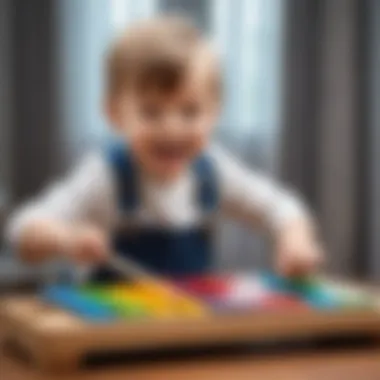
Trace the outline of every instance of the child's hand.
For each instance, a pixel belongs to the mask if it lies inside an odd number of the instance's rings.
[[[88,225],[73,225],[53,220],[44,219],[32,220],[24,229],[18,248],[23,259],[29,262],[40,262],[52,256],[61,254],[66,255],[79,262],[97,262],[105,260],[108,250],[108,240],[106,235],[99,228]]]
[[[316,235],[308,222],[304,221],[298,221],[290,224],[280,232],[277,238],[276,267],[277,271],[282,275],[287,276],[300,276],[309,274],[317,270],[323,261],[323,253],[319,242],[316,237]]]
[[[75,261],[82,263],[98,263],[106,260],[109,250],[108,239],[105,233],[100,229],[91,225],[81,225],[70,229],[71,236],[68,237],[66,253]]]

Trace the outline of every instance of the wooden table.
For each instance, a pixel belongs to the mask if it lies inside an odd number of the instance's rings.
[[[380,380],[380,345],[375,347],[321,351],[299,350],[268,355],[249,352],[242,352],[201,357],[197,356],[184,359],[165,359],[161,361],[149,361],[102,367],[101,369],[86,369],[75,374],[63,376],[44,375],[21,361],[14,358],[2,350],[0,356],[0,380],[53,380],[57,379],[68,380],[123,380],[127,378],[133,379],[156,380],[186,379],[228,380],[233,379],[288,380]],[[0,326],[0,343],[3,335]]]

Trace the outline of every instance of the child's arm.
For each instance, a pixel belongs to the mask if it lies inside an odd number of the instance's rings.
[[[256,228],[264,229],[270,232],[274,239],[276,246],[276,268],[283,274],[290,275],[303,274],[314,270],[320,263],[322,255],[315,228],[315,223],[308,209],[297,195],[270,179],[247,169],[237,161],[219,148],[215,147],[211,151],[211,155],[214,159],[220,174],[223,208],[229,215],[239,219]]]
[[[10,219],[6,231],[6,237],[11,246],[19,253],[22,258],[28,261],[39,261],[53,254],[71,254],[77,259],[83,260],[92,259],[101,259],[106,252],[107,238],[106,233],[110,226],[113,212],[112,181],[107,167],[101,155],[93,154],[86,159],[68,177],[51,187],[41,195],[16,212]]]

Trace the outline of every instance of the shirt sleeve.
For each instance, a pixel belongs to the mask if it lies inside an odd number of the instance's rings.
[[[262,227],[274,232],[280,229],[290,221],[302,218],[313,219],[310,212],[300,197],[294,192],[282,186],[274,180],[259,173],[248,169],[232,156],[216,145],[210,149],[210,155],[216,165],[217,170],[220,183],[223,211],[229,215],[241,220],[256,227]]]
[[[114,196],[114,182],[109,168],[103,156],[99,153],[95,152],[90,154],[83,159],[81,163],[64,178],[48,187],[45,191],[24,205],[11,216],[5,231],[5,237],[7,242],[11,245],[16,245],[25,226],[33,220],[37,218],[49,218],[61,221],[74,222],[89,222],[94,223],[104,228],[110,228],[115,213]]]

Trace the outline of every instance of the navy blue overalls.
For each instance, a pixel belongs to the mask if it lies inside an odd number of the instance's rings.
[[[139,226],[132,228],[116,231],[113,242],[115,252],[122,255],[126,255],[147,269],[157,274],[172,277],[203,273],[209,271],[212,263],[212,237],[210,233],[210,222],[203,225],[184,229],[171,230],[167,228]],[[109,164],[113,171],[117,184],[119,208],[126,221],[132,221],[140,203],[139,178],[138,168],[134,161],[133,157],[125,146],[116,145],[109,149],[107,156]],[[214,170],[211,160],[203,154],[193,162],[192,168],[197,184],[197,190],[196,194],[199,207],[206,215],[205,219],[209,220],[217,209],[219,201],[218,188]],[[117,274],[106,268],[101,268],[95,272],[93,280],[104,282],[117,280]]]

